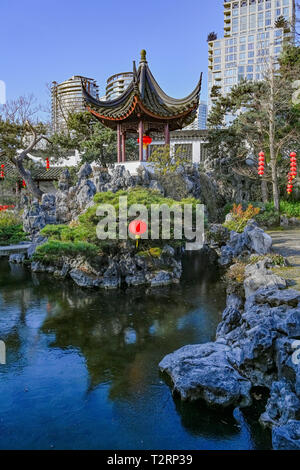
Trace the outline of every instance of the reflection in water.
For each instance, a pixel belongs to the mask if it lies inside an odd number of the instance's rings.
[[[209,410],[201,403],[188,404],[172,397],[166,378],[159,373],[157,365],[164,355],[186,344],[213,341],[225,300],[225,294],[212,269],[206,267],[204,257],[186,256],[183,282],[179,285],[148,290],[143,288],[112,292],[83,290],[66,281],[62,282],[46,275],[30,273],[20,266],[10,265],[4,261],[0,261],[0,338],[7,344],[7,366],[0,366],[0,424],[0,448],[54,448],[177,449],[233,449],[266,448],[270,446],[269,435],[262,431],[251,417],[244,418],[244,414]]]

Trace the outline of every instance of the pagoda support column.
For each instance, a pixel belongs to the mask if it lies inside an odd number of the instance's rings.
[[[170,145],[170,136],[169,125],[170,124],[166,123],[164,128],[165,144],[166,145]]]
[[[126,132],[122,132],[122,162],[126,162]]]
[[[146,150],[146,161],[148,161],[149,157],[149,147],[151,146],[147,145]]]
[[[122,151],[121,146],[122,148],[121,141],[121,125],[119,124],[117,124],[117,155],[118,163],[121,163],[122,159]]]
[[[139,137],[139,161],[143,161],[143,140],[144,128],[142,120],[141,122],[140,120],[138,129]]]

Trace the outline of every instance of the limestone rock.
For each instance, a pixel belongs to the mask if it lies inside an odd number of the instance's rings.
[[[151,180],[149,185],[149,189],[154,190],[160,192],[164,197],[165,192],[163,186],[156,180]]]
[[[227,354],[230,348],[226,345],[215,343],[209,343],[197,345],[188,345],[168,355],[160,362],[159,366],[160,370],[169,374],[173,382],[174,391],[178,392],[183,400],[193,400],[204,399],[208,405],[226,407],[247,406],[251,404],[251,400],[250,393],[251,383],[237,372],[228,361]]]
[[[73,269],[69,272],[70,276],[77,285],[81,287],[98,287],[100,284],[100,280],[98,279],[93,276],[89,275],[83,271],[79,269]]]
[[[300,421],[291,420],[285,425],[277,427],[273,427],[272,434],[272,441],[274,450],[300,450]]]
[[[268,263],[268,259],[266,259],[252,265],[247,265],[245,269],[245,282],[244,280],[245,297],[247,298],[254,294],[255,292],[263,286],[266,287],[270,287],[278,289],[284,289],[287,285],[286,280],[273,273],[265,267]]]
[[[260,421],[263,425],[271,427],[286,424],[292,419],[300,420],[300,399],[296,395],[292,389],[291,383],[284,379],[283,380],[277,381],[272,384],[270,396],[266,407],[266,411],[260,416]]]
[[[267,303],[272,306],[288,305],[292,307],[297,307],[300,302],[300,292],[293,289],[281,290],[272,286],[271,288],[263,288],[256,292],[255,297],[255,301],[258,303]]]
[[[78,178],[79,182],[80,180],[85,178],[89,178],[92,174],[93,173],[91,165],[88,163],[84,163],[81,167],[78,173]]]
[[[272,247],[272,240],[271,236],[266,233],[260,228],[258,227],[257,222],[249,221],[244,231],[244,234],[246,238],[246,242],[249,249],[252,253],[256,253],[260,255],[264,255],[270,252]]]

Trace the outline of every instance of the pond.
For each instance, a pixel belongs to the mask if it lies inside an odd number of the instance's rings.
[[[216,328],[225,305],[225,291],[214,268],[208,266],[203,256],[194,254],[184,257],[184,276],[180,285],[153,289],[140,288],[123,291],[92,291],[80,289],[70,282],[57,280],[49,275],[35,274],[20,265],[13,265],[0,258],[0,339],[6,343],[7,354],[6,365],[0,365],[0,449],[7,449],[206,449],[269,449],[271,445],[270,435],[257,424],[258,411],[222,411],[210,410],[200,403],[189,404],[173,398],[167,379],[158,371],[158,364],[165,355],[184,345],[214,340]]]

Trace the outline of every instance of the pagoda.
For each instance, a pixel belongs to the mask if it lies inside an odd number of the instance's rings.
[[[82,82],[83,94],[87,110],[93,115],[105,126],[117,131],[117,147],[118,163],[126,162],[126,136],[138,133],[139,151],[139,160],[144,162],[144,148],[146,147],[145,159],[148,160],[148,144],[152,133],[163,133],[166,145],[170,145],[170,131],[181,129],[191,123],[196,118],[199,102],[202,79],[202,72],[199,81],[193,92],[185,98],[181,99],[172,98],[165,94],[156,81],[151,72],[146,59],[146,51],[142,49],[140,63],[138,69],[133,61],[133,76],[132,80],[124,92],[115,99],[105,101],[97,99],[90,95]]]

